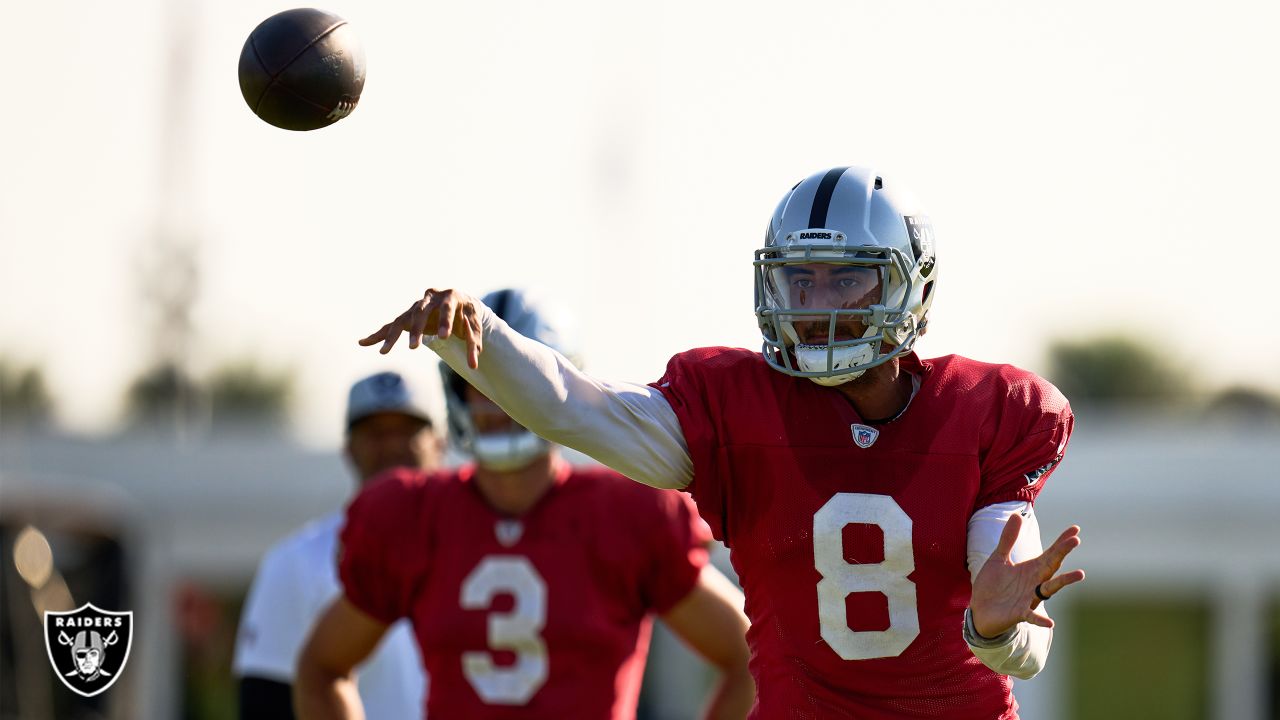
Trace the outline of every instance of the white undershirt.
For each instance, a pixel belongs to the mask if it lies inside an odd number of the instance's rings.
[[[465,342],[454,336],[445,341],[429,337],[427,345],[467,381],[505,410],[516,422],[548,440],[578,450],[634,480],[657,488],[683,489],[692,481],[693,465],[678,418],[665,397],[651,386],[601,380],[585,374],[553,349],[515,332],[489,309],[478,303],[483,347],[477,371],[467,367]],[[1035,557],[1042,552],[1038,526],[1028,503],[1016,502],[993,505],[977,510],[968,523],[967,558],[972,578],[995,549],[1005,521],[1012,513],[1026,511],[1026,519],[1010,558],[1016,563]],[[1025,679],[1037,673],[1046,661],[1053,631],[1022,622],[993,648],[969,643],[975,655],[994,671]]]
[[[232,671],[238,677],[256,677],[293,685],[297,660],[313,623],[341,591],[337,565],[338,536],[344,519],[342,512],[335,512],[311,522],[272,547],[263,557],[242,612]],[[422,718],[427,680],[409,622],[403,618],[392,625],[374,653],[357,670],[357,686],[367,718]]]

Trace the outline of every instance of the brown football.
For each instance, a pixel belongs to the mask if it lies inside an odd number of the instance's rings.
[[[327,126],[351,114],[359,101],[365,79],[365,58],[362,46],[347,22],[339,16],[313,8],[297,8],[273,15],[257,26],[245,41],[239,61],[239,81],[244,99],[258,117],[274,126],[290,130],[312,130]]]

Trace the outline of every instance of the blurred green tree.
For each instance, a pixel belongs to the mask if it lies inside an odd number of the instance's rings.
[[[192,378],[172,364],[161,364],[143,373],[128,387],[126,403],[130,429],[173,430],[181,433],[209,431],[224,432],[242,429],[254,432],[279,431],[286,428],[288,407],[293,395],[292,375],[287,371],[268,369],[251,360],[236,360],[217,367],[203,381]]]
[[[255,362],[242,360],[229,363],[218,368],[210,375],[205,385],[210,407],[212,422],[215,428],[228,428],[236,426],[283,428],[287,423],[287,410],[293,395],[292,375],[288,371],[265,368]]]
[[[1102,336],[1090,339],[1053,342],[1048,349],[1049,377],[1073,403],[1101,405],[1136,401],[1155,404],[1187,402],[1192,390],[1189,378],[1165,359],[1165,355],[1151,345],[1121,336]]]
[[[1259,425],[1273,425],[1280,424],[1280,398],[1259,389],[1245,386],[1231,386],[1217,393],[1208,401],[1207,412],[1210,416],[1242,421]]]
[[[158,429],[171,428],[186,429],[199,422],[205,402],[202,389],[187,373],[171,363],[161,363],[145,371],[130,384],[126,392],[126,412],[130,429]]]
[[[0,357],[0,425],[8,429],[19,427],[38,429],[48,427],[53,420],[53,404],[42,371],[34,366],[21,366],[10,360]]]

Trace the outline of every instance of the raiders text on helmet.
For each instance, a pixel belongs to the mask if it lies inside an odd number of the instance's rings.
[[[764,246],[755,253],[755,303],[766,362],[779,371],[830,386],[845,383],[909,350],[925,329],[937,271],[932,227],[914,197],[905,188],[867,168],[840,167],[812,174],[785,194],[770,220]],[[820,284],[827,283],[833,290],[825,291]]]

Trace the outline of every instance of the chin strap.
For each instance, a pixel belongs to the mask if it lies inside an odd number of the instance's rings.
[[[808,345],[796,342],[794,349],[798,367],[805,372],[814,372],[837,371],[844,368],[856,368],[872,362],[877,359],[873,344],[837,347],[832,351],[831,368],[827,366],[828,345]],[[812,381],[822,386],[831,387],[841,385],[857,378],[866,372],[866,367],[826,377],[810,377]],[[906,344],[916,326],[913,318],[909,318],[907,322],[897,327],[887,329],[886,334],[900,347]],[[873,325],[865,331],[863,338],[873,337],[881,332],[881,326]],[[883,315],[875,317],[882,321]],[[901,351],[910,350],[909,345]]]
[[[828,345],[809,345],[797,342],[794,347],[798,366],[805,372],[824,372],[864,366],[877,358],[873,344],[837,347],[832,350],[830,369],[827,364]],[[817,384],[828,387],[837,386],[858,378],[865,373],[866,367],[847,372],[824,377],[810,377]],[[879,326],[871,325],[864,332],[863,339],[870,338],[880,333]]]
[[[870,344],[851,347],[837,347],[832,352],[831,370],[837,370],[867,363],[873,360],[875,355]],[[798,366],[805,372],[819,372],[828,370],[827,363],[828,345],[796,345],[795,352]],[[840,385],[860,377],[866,369],[860,369],[832,376],[809,378],[819,385],[830,387]]]
[[[478,464],[489,470],[500,472],[514,471],[526,467],[539,457],[550,451],[550,443],[530,431],[522,429],[512,432],[477,434],[472,440],[470,449]]]

